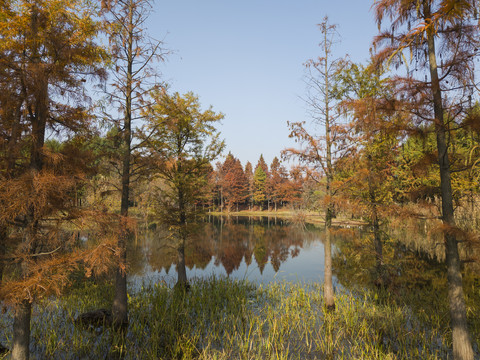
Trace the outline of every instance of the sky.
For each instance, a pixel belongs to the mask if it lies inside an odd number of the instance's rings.
[[[318,25],[327,15],[330,23],[337,25],[341,40],[335,47],[335,57],[342,57],[347,53],[354,62],[365,62],[368,58],[372,40],[378,31],[371,8],[373,0],[212,0],[155,0],[147,25],[148,34],[156,39],[164,41],[164,46],[171,52],[164,63],[159,64],[163,79],[171,85],[171,90],[183,93],[191,91],[197,95],[204,110],[211,106],[214,111],[224,113],[225,117],[218,128],[226,144],[224,156],[230,152],[245,165],[248,160],[255,167],[261,153],[268,165],[286,147],[297,146],[289,136],[287,122],[305,121],[311,123],[307,106],[302,98],[306,95],[304,62],[322,55],[318,45],[321,40]]]

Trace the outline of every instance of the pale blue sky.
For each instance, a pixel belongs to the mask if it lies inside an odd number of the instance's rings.
[[[148,30],[151,36],[165,41],[166,47],[174,52],[160,68],[164,79],[172,85],[172,90],[182,92],[192,91],[198,95],[205,109],[211,104],[214,110],[225,114],[225,118],[219,128],[226,143],[225,155],[230,151],[241,160],[243,165],[249,160],[254,166],[262,153],[268,164],[286,147],[294,145],[288,137],[287,121],[310,121],[304,102],[300,99],[305,93],[303,62],[320,55],[320,32],[317,25],[328,14],[331,23],[337,24],[342,42],[336,46],[338,57],[348,53],[354,61],[366,61],[369,56],[369,48],[377,29],[371,9],[373,1],[361,0],[248,0],[239,1],[219,0],[156,0],[148,25]]]

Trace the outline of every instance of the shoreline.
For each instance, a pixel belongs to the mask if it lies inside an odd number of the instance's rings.
[[[289,219],[293,219],[307,223],[316,225],[323,226],[325,220],[322,214],[310,211],[293,211],[289,210],[269,211],[255,211],[244,210],[240,211],[236,211],[224,212],[214,211],[207,213],[209,215],[230,217],[234,216],[249,217],[275,217]],[[340,216],[340,217],[332,219],[332,226],[363,226],[368,224],[364,221],[359,219],[350,219]]]

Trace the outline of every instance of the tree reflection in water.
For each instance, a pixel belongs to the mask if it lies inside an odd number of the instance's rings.
[[[269,281],[280,272],[289,271],[287,275],[278,277],[283,279],[289,274],[291,279],[320,279],[323,274],[323,256],[322,231],[312,226],[302,227],[291,225],[285,220],[273,218],[235,217],[211,217],[209,222],[203,223],[187,242],[185,250],[186,264],[190,276],[208,276],[213,273],[242,278],[246,277],[252,280]],[[135,243],[130,244],[129,254],[130,272],[136,280],[146,277],[168,277],[169,272],[175,269],[176,249],[166,231],[154,230],[139,236]],[[297,258],[304,256],[304,260]]]
[[[389,235],[384,234],[384,283],[378,283],[378,277],[375,271],[375,253],[373,235],[368,229],[355,235],[344,233],[342,237],[337,234],[333,259],[334,274],[343,287],[351,292],[363,294],[367,292],[374,294],[373,298],[380,304],[387,303],[408,307],[414,316],[428,324],[441,326],[443,331],[450,331],[448,325],[449,311],[447,297],[447,287],[446,266],[442,257],[438,257],[437,247],[442,245],[436,237],[436,232],[429,233],[423,232],[418,227],[412,227],[408,233],[405,228],[391,229]],[[478,314],[480,310],[480,293],[478,289],[480,279],[477,264],[464,264],[463,275],[467,305],[470,310],[468,315],[472,328],[480,329],[480,323],[474,314]]]

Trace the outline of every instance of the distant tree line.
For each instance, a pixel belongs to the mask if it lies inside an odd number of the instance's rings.
[[[216,168],[212,170],[209,180],[212,191],[210,202],[213,207],[221,211],[255,210],[275,210],[288,206],[292,208],[301,207],[302,189],[304,182],[304,176],[299,168],[294,167],[289,171],[284,167],[276,156],[269,167],[261,154],[255,169],[251,163],[247,162],[244,169],[239,159],[229,153],[223,163],[217,163]]]

